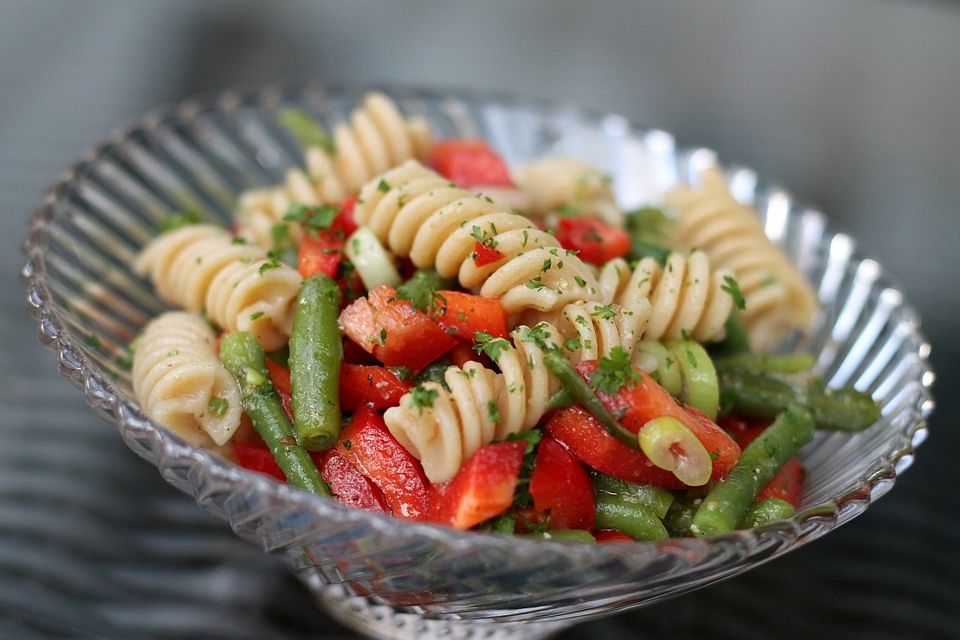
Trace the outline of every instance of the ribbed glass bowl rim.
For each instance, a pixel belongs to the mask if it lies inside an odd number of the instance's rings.
[[[293,99],[308,93],[331,95],[377,89],[394,96],[428,101],[457,100],[472,104],[561,113],[598,126],[611,116],[628,125],[628,132],[639,136],[654,133],[676,138],[665,131],[637,126],[624,117],[548,99],[518,96],[502,92],[348,83],[275,83],[256,88],[237,88],[214,94],[203,94],[172,105],[158,107],[89,148],[45,191],[41,205],[31,215],[22,251],[28,259],[20,275],[27,289],[27,305],[40,327],[41,341],[57,354],[62,374],[83,390],[88,406],[102,414],[108,411],[121,431],[128,429],[149,437],[161,450],[151,452],[155,464],[184,457],[200,463],[209,480],[226,483],[236,490],[256,493],[343,523],[361,523],[382,534],[407,537],[422,536],[448,547],[467,549],[479,545],[504,550],[550,549],[581,561],[602,562],[632,555],[648,559],[662,552],[703,555],[710,545],[732,545],[741,549],[753,549],[771,536],[795,540],[781,547],[764,561],[819,537],[863,512],[875,500],[886,493],[912,461],[915,450],[926,437],[926,419],[934,405],[930,389],[934,377],[928,361],[930,346],[915,323],[912,334],[920,364],[921,396],[914,408],[917,416],[898,433],[896,446],[870,470],[862,484],[824,504],[803,510],[788,519],[756,528],[708,538],[677,538],[612,545],[582,545],[456,530],[442,526],[401,520],[390,516],[345,507],[332,498],[308,494],[238,466],[202,448],[190,446],[146,416],[136,403],[127,401],[107,373],[89,360],[80,346],[82,339],[72,335],[47,286],[47,271],[43,253],[47,238],[47,228],[57,205],[83,171],[111,150],[124,146],[136,135],[148,133],[172,119],[187,123],[207,108],[231,109]],[[902,306],[916,316],[911,305],[904,299]],[[856,249],[850,259],[865,258]],[[827,236],[833,230],[826,224]],[[684,151],[701,149],[680,147]]]

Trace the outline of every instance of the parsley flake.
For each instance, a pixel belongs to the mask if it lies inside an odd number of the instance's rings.
[[[377,185],[377,189],[379,192],[386,193],[390,191],[391,187],[390,185],[386,180],[381,178]]]
[[[418,410],[421,416],[424,408],[432,408],[436,399],[439,397],[439,392],[435,389],[426,387],[422,385],[417,385],[410,390],[410,397],[413,404]]]
[[[488,333],[481,331],[476,331],[474,335],[474,350],[478,353],[487,355],[492,361],[497,361],[503,352],[511,348],[510,342],[502,338],[496,338]]]
[[[613,348],[609,357],[600,357],[596,370],[590,375],[590,383],[595,389],[610,395],[616,394],[620,389],[633,384],[641,379],[641,374],[631,365],[629,352],[618,346]]]
[[[229,407],[229,401],[220,397],[211,397],[208,403],[207,409],[209,413],[217,417],[223,417],[228,409]]]
[[[723,279],[724,283],[720,288],[732,296],[735,306],[742,311],[746,309],[746,304],[745,299],[736,280],[731,275],[725,275]]]

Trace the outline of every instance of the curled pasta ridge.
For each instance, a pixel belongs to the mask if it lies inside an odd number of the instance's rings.
[[[620,227],[624,222],[624,214],[616,202],[609,179],[593,166],[573,158],[558,156],[548,156],[519,167],[513,174],[513,179],[527,200],[526,212],[535,217],[544,217],[563,208],[573,209],[577,215],[596,217],[609,224]]]
[[[715,170],[705,173],[701,186],[677,188],[666,195],[665,202],[677,212],[676,236],[681,245],[702,249],[715,267],[728,269],[734,274],[744,295],[746,306],[743,316],[752,341],[757,348],[765,348],[779,341],[792,329],[806,329],[818,308],[817,298],[810,285],[782,249],[766,236],[756,211],[738,202],[731,194],[721,172]]]
[[[548,311],[573,301],[599,299],[594,272],[574,254],[563,249],[552,235],[535,227],[526,217],[510,212],[481,194],[470,194],[415,161],[408,161],[368,182],[361,190],[355,210],[356,223],[366,226],[398,257],[409,257],[419,268],[434,268],[444,277],[457,276],[461,285],[489,298],[499,298],[507,311],[512,314],[528,309]],[[501,254],[501,258],[479,267],[473,258],[477,241],[482,241]]]
[[[240,393],[235,380],[220,363],[215,352],[215,333],[199,315],[183,312],[166,312],[150,322],[143,331],[133,357],[132,377],[134,393],[148,415],[169,428],[192,445],[224,445],[239,426],[242,409]]]
[[[604,302],[615,302],[623,310],[620,319],[624,341],[634,344],[640,339],[661,340],[674,340],[687,336],[701,342],[717,341],[723,339],[726,321],[733,308],[734,302],[727,279],[732,276],[731,272],[723,269],[713,270],[705,252],[693,251],[688,255],[678,252],[671,252],[662,268],[654,258],[643,258],[632,271],[624,260],[616,259],[603,266],[599,278],[599,284]]]
[[[250,331],[267,351],[282,347],[291,331],[293,311],[302,278],[297,271],[282,263],[268,260],[263,250],[257,247],[235,243],[232,236],[220,227],[205,224],[187,226],[158,236],[145,246],[135,262],[135,270],[142,275],[149,275],[162,299],[194,313],[204,313],[225,331]]]

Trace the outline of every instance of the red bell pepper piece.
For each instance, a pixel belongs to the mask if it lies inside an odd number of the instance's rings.
[[[335,450],[346,458],[379,488],[393,513],[399,517],[410,519],[423,519],[429,514],[431,487],[419,463],[390,433],[379,413],[363,406],[354,414],[350,423],[343,432]]]
[[[440,174],[465,188],[480,186],[513,186],[508,167],[505,162],[489,145],[486,141],[478,139],[465,139],[461,140],[442,140],[435,142],[431,150],[430,163]]]
[[[728,434],[696,408],[682,406],[649,375],[641,374],[637,381],[622,388],[614,397],[599,390],[597,394],[613,414],[622,416],[620,423],[626,429],[636,434],[650,420],[664,416],[674,417],[687,427],[702,443],[713,460],[711,478],[718,479],[724,477],[736,463],[740,454],[740,448]],[[579,374],[588,382],[597,365],[597,361],[584,361],[575,366]]]
[[[265,448],[244,444],[237,442],[231,443],[238,464],[242,467],[249,470],[261,473],[274,477],[282,482],[286,482],[286,477],[269,450]]]
[[[508,339],[507,314],[499,300],[494,298],[487,298],[456,291],[440,291],[438,301],[431,311],[432,317],[450,334],[473,345],[476,331],[481,331],[495,337]]]
[[[791,457],[771,480],[771,481],[760,490],[756,499],[761,500],[769,498],[776,498],[787,501],[795,507],[799,506],[805,478],[805,470],[801,461],[798,457]]]
[[[574,250],[582,260],[598,265],[602,265],[608,261],[626,254],[630,251],[630,238],[626,231],[620,228],[609,226],[598,220],[590,218],[574,218],[564,217],[559,220],[555,235],[558,242],[566,249]]]
[[[330,228],[342,231],[345,238],[349,237],[358,227],[355,221],[354,212],[357,196],[349,196],[342,201],[340,210],[333,220]]]
[[[391,513],[390,508],[379,488],[369,479],[360,472],[349,460],[334,449],[323,452],[311,452],[311,456],[316,464],[321,475],[329,486],[332,494],[343,504],[356,508],[372,511]]]
[[[458,529],[468,529],[507,510],[511,505],[519,476],[526,445],[524,441],[507,441],[482,446],[469,458],[446,488],[436,494],[432,508],[431,519]]]
[[[744,418],[737,416],[729,415],[718,419],[717,424],[727,432],[737,443],[743,450],[773,422],[769,419]]]
[[[634,539],[621,531],[613,529],[598,531],[593,534],[596,541],[599,542],[609,543],[614,542],[634,542]]]
[[[546,430],[581,460],[598,471],[623,480],[643,484],[650,484],[672,489],[689,488],[675,477],[673,473],[655,466],[649,460],[640,450],[631,448],[610,435],[590,413],[576,405],[556,411],[546,423]]]
[[[343,250],[346,238],[358,228],[353,218],[356,197],[351,197],[344,200],[339,211],[328,228],[305,233],[299,249],[297,265],[299,273],[305,278],[322,273],[332,278],[336,278],[343,255]]]
[[[590,479],[579,460],[553,438],[545,437],[539,444],[529,487],[536,511],[549,512],[549,524],[551,529],[577,529],[592,530],[595,522],[595,493]]]
[[[370,292],[366,298],[360,298],[349,305],[341,312],[339,323],[341,330],[352,340],[386,366],[405,366],[415,371],[419,371],[455,346],[456,340],[425,314],[415,309],[409,301],[396,298],[396,290],[384,284]]]
[[[384,367],[349,364],[341,364],[339,383],[339,395],[341,410],[352,413],[365,405],[378,410],[382,410],[398,405],[402,396],[410,389],[411,385],[401,380],[393,373]]]
[[[270,375],[274,388],[278,395],[289,420],[292,422],[294,418],[292,404],[292,385],[289,370],[271,359],[267,357],[264,361]]]
[[[471,255],[477,267],[482,267],[496,262],[500,260],[504,257],[503,253],[479,241],[475,242],[474,250]]]

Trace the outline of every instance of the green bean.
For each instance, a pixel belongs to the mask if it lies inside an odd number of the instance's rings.
[[[722,341],[712,346],[711,350],[711,354],[715,359],[752,353],[748,334],[741,315],[737,310],[733,310],[729,316],[725,324],[725,336]]]
[[[549,349],[544,352],[544,363],[554,376],[568,389],[575,400],[595,417],[600,423],[611,435],[632,448],[639,449],[636,434],[624,429],[610,413],[603,404],[594,391],[580,376],[569,361],[557,349]]]
[[[650,510],[659,518],[664,518],[674,499],[673,493],[661,487],[650,485],[641,485],[621,480],[595,471],[590,471],[591,476],[594,487],[598,493],[602,492],[620,496],[636,503]]]
[[[748,529],[788,518],[794,514],[795,510],[792,504],[781,499],[775,498],[769,498],[752,503],[740,520],[736,528],[743,529]]]
[[[657,362],[657,367],[650,375],[673,396],[679,396],[683,389],[683,383],[679,366],[676,359],[665,345],[657,341],[649,340],[643,340],[638,342],[635,348],[637,352],[645,353],[654,357]]]
[[[663,519],[666,529],[674,536],[683,537],[692,535],[691,526],[696,512],[703,500],[704,493],[687,491],[682,493],[674,499]]]
[[[264,364],[265,353],[254,337],[249,332],[238,332],[227,336],[221,344],[220,359],[227,370],[237,379],[241,392],[245,410],[250,417],[255,428],[264,440],[290,484],[312,493],[329,495],[330,491],[306,450],[298,443],[287,417],[270,381],[269,374]]]
[[[584,530],[574,529],[560,529],[551,531],[522,534],[519,537],[531,539],[552,541],[559,542],[569,542],[593,544],[597,542],[590,532]]]
[[[669,534],[661,521],[653,510],[626,497],[598,491],[596,498],[596,521],[595,525],[597,529],[616,529],[637,540],[655,540],[668,538]]]
[[[437,291],[443,289],[450,289],[455,281],[441,277],[434,269],[418,269],[411,278],[397,287],[398,297],[408,300],[418,309],[422,311],[429,311],[438,297]]]
[[[814,421],[808,410],[798,406],[790,406],[741,453],[740,459],[725,479],[708,493],[693,518],[691,530],[698,537],[723,534],[733,530],[739,520],[747,510],[761,488],[768,483],[787,460],[812,439],[814,431]]]
[[[827,389],[820,380],[813,380],[806,392],[799,391],[786,383],[771,377],[749,372],[723,369],[720,373],[721,403],[725,409],[747,417],[772,418],[792,404],[803,404],[809,408],[818,429],[854,432],[860,431],[874,424],[880,417],[880,409],[870,396],[851,388]]]
[[[790,374],[807,372],[811,370],[814,364],[814,357],[810,354],[800,353],[792,354],[743,354],[714,359],[714,363],[717,369],[722,369],[744,371],[759,374]]]
[[[546,405],[547,411],[563,408],[575,404],[576,402],[573,396],[567,388],[561,388],[550,397]]]
[[[342,343],[337,323],[339,314],[340,290],[335,281],[323,274],[306,279],[301,287],[295,312],[290,340],[290,363],[294,425],[301,444],[309,450],[325,450],[337,443],[341,428],[341,414],[339,404],[339,376],[342,357]]]
[[[710,357],[700,344],[692,340],[670,341],[666,344],[678,366],[682,382],[681,398],[684,403],[700,410],[712,420],[716,420],[719,404],[719,390],[717,372]]]

